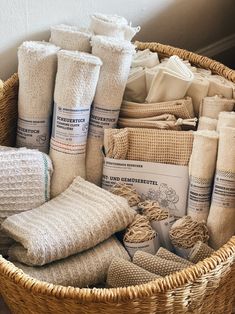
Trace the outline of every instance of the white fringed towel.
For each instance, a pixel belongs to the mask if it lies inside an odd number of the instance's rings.
[[[126,200],[100,188],[86,181],[79,177],[77,177],[66,191],[50,201],[41,206],[30,211],[9,217],[2,225],[3,229],[7,234],[18,242],[18,243],[9,249],[9,256],[13,259],[28,265],[43,265],[69,256],[86,250],[109,238],[113,234],[126,228],[133,220],[136,212],[130,208]]]
[[[87,180],[100,186],[102,177],[103,163],[103,156],[101,150],[103,143],[103,139],[104,129],[108,128],[112,128],[116,126],[127,80],[134,51],[134,47],[130,42],[102,36],[94,36],[92,39],[92,54],[99,57],[103,62],[97,87],[93,105],[91,111],[88,140],[86,162]]]
[[[55,77],[57,68],[57,52],[61,49],[50,43],[44,42],[37,42],[29,41],[23,43],[18,50],[18,66],[19,84],[18,107],[18,111],[17,146],[38,149],[43,152],[48,153],[49,149],[50,129],[53,104],[53,97]]]
[[[64,191],[72,182],[77,175],[85,178],[85,159],[87,135],[90,115],[90,107],[94,97],[99,76],[100,68],[102,64],[101,60],[97,57],[86,53],[62,50],[58,54],[58,73],[57,71],[54,99],[54,109],[52,133],[50,153],[54,166],[54,173],[52,179],[51,193],[53,197]]]

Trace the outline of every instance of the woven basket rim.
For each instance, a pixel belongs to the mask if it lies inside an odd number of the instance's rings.
[[[0,256],[0,271],[4,276],[9,278],[16,284],[20,286],[29,292],[36,295],[40,294],[63,299],[76,299],[76,301],[89,303],[102,302],[116,303],[119,301],[125,302],[137,298],[148,298],[158,293],[179,288],[186,284],[189,284],[203,276],[208,274],[218,267],[218,272],[222,263],[227,263],[229,259],[234,260],[235,256],[235,235],[228,242],[208,258],[200,262],[181,271],[145,284],[123,288],[84,288],[66,287],[47,283],[33,278],[26,274],[9,261]],[[149,49],[157,52],[163,55],[170,56],[175,54],[184,59],[186,59],[198,66],[207,69],[209,69],[235,83],[235,71],[218,62],[211,59],[188,51],[183,49],[176,48],[158,43],[149,43],[135,42],[136,47],[140,50]],[[14,84],[18,78],[16,72],[8,81],[4,82],[4,85]]]

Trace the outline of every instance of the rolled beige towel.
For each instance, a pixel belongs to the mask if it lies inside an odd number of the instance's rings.
[[[206,244],[201,241],[198,241],[193,247],[190,252],[189,255],[189,260],[194,263],[198,263],[198,262],[203,260],[208,257],[209,257],[213,254],[214,250]]]
[[[219,113],[223,111],[230,112],[232,111],[234,107],[235,101],[234,99],[227,99],[217,95],[210,97],[206,97],[202,99],[202,101],[200,105],[200,116],[203,116],[208,117],[214,119],[218,119],[219,115]]]
[[[147,283],[154,280],[158,278],[160,278],[161,277],[148,271],[126,260],[119,258],[114,258],[111,263],[108,271],[107,280],[107,286],[110,287],[114,288],[123,287],[134,286]]]
[[[164,259],[168,260],[182,264],[186,265],[184,266],[189,266],[194,265],[191,262],[177,255],[162,247],[160,247],[156,254],[156,256],[161,258]]]
[[[199,118],[198,129],[196,129],[201,131],[204,130],[216,131],[217,127],[218,120],[216,119],[212,119],[207,117],[203,117],[203,116]]]
[[[226,127],[228,127],[235,128],[235,112],[220,112],[219,115],[217,126],[217,131],[219,132],[221,128]]]

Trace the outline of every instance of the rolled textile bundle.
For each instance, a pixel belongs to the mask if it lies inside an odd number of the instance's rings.
[[[102,64],[101,60],[97,57],[86,53],[62,50],[58,54],[58,72],[57,70],[54,98],[55,104],[54,109],[52,135],[50,147],[50,156],[52,159],[54,167],[54,173],[52,179],[51,191],[53,197],[64,191],[72,182],[76,176],[86,177],[85,161],[86,153],[86,145],[90,113],[90,107],[94,97],[99,76],[100,68]]]
[[[119,241],[114,237],[109,238],[109,239],[86,251],[52,263],[41,267],[32,267],[24,265],[18,262],[14,263],[16,267],[20,268],[23,272],[36,279],[42,281],[57,285],[78,287],[82,288],[97,284],[106,280],[108,269],[113,258],[121,258],[124,260],[128,260],[129,256]]]
[[[106,156],[110,158],[143,161],[154,162],[178,165],[187,166],[191,155],[193,142],[193,133],[184,131],[179,132],[175,131],[160,130],[137,128],[126,128],[121,130],[111,129],[106,129],[105,132],[104,148]]]
[[[116,195],[124,197],[127,200],[130,207],[137,207],[140,201],[141,201],[141,197],[137,192],[135,188],[130,185],[128,185],[124,183],[116,183],[110,190],[111,193]]]
[[[234,90],[234,84],[223,77],[219,75],[209,75],[208,78],[210,84],[209,85],[208,96],[211,96],[220,95],[228,99],[232,99],[233,98]]]
[[[107,281],[107,286],[111,288],[125,287],[139,285],[147,283],[154,280],[158,278],[160,278],[161,277],[157,275],[147,271],[144,269],[126,260],[119,258],[114,258],[112,261],[108,270]]]
[[[128,25],[128,21],[123,17],[116,15],[103,14],[99,13],[96,13],[92,15],[91,16],[90,28],[95,35],[99,35],[118,38],[119,39],[131,40],[140,30],[140,27],[132,27]]]
[[[53,104],[53,97],[55,77],[57,68],[57,53],[60,48],[50,43],[44,42],[25,41],[18,49],[18,66],[19,84],[18,107],[18,113],[17,142],[17,146],[38,149],[43,152],[48,153],[49,149],[50,129]]]
[[[102,36],[94,36],[92,39],[92,54],[100,57],[103,63],[92,108],[89,129],[86,163],[87,179],[89,181],[99,185],[101,184],[103,165],[103,156],[101,150],[103,144],[104,128],[112,128],[116,126],[123,96],[130,68],[134,47],[130,42]]]
[[[24,148],[16,149],[14,148],[0,147],[0,174],[1,178],[0,183],[0,254],[6,255],[7,251],[12,243],[12,241],[4,232],[1,228],[1,225],[5,219],[13,215],[39,206],[46,202],[50,199],[50,179],[53,170],[51,160],[47,155],[36,150],[31,150]]]
[[[195,221],[189,216],[184,216],[178,220],[173,224],[169,233],[171,241],[175,248],[177,254],[184,258],[188,258],[189,253],[191,248],[195,245],[196,242],[201,241],[205,243],[207,243],[209,238],[208,229],[205,223],[206,222],[199,222]]]
[[[235,128],[235,112],[220,112],[219,115],[217,126],[217,131],[219,132],[221,128],[226,127],[228,127]]]
[[[193,105],[194,109],[194,112],[197,117],[199,116],[200,104],[204,97],[206,97],[208,93],[209,87],[209,80],[204,77],[200,75],[196,74],[195,74],[192,82],[187,91],[186,95],[192,98]]]
[[[213,182],[216,165],[217,154],[218,138],[218,133],[214,131],[202,130],[204,131],[198,131],[194,133],[194,139],[192,153],[190,161],[190,165],[189,170],[190,180],[188,196],[187,215],[191,216],[193,220],[200,221],[206,221],[209,214],[212,190],[213,190]]]
[[[197,127],[198,132],[200,129],[200,131],[205,130],[216,131],[217,127],[218,120],[216,119],[212,119],[207,117],[203,117],[203,116],[199,118],[198,129]]]
[[[174,261],[161,258],[155,255],[155,256],[145,252],[137,251],[134,256],[133,259],[133,263],[140,267],[141,267],[148,271],[152,273],[154,273],[160,276],[166,276],[178,271],[180,271],[188,267],[187,266],[187,265],[177,262]]]
[[[190,251],[189,256],[189,260],[194,263],[196,264],[197,263],[200,261],[204,260],[205,258],[209,257],[213,254],[214,250],[206,244],[201,241],[198,241],[193,247]]]
[[[160,246],[159,241],[158,234],[153,230],[147,217],[137,214],[135,217],[134,221],[129,225],[126,231],[123,239],[125,248],[126,248],[130,256],[133,257],[136,251],[141,250],[149,253],[154,254],[156,253]]]
[[[219,115],[220,112],[225,111],[229,112],[233,111],[235,101],[234,99],[230,99],[222,98],[221,96],[215,95],[216,96],[209,97],[205,97],[202,101],[200,105],[200,116],[203,116],[208,117],[214,119],[218,119]]]
[[[159,236],[160,244],[169,250],[173,250],[173,247],[170,240],[169,235],[169,231],[171,226],[175,220],[174,217],[170,216],[169,211],[165,209],[160,207],[158,202],[156,201],[146,200],[146,201],[139,203],[139,207],[144,215],[148,218],[153,229],[157,232]]]
[[[224,127],[220,129],[218,152],[214,185],[212,196],[212,200],[207,225],[209,230],[210,238],[209,244],[213,249],[217,249],[228,241],[235,233],[235,193],[234,189],[235,185],[235,128]]]
[[[29,211],[8,218],[2,225],[3,230],[12,238],[17,240],[17,244],[10,248],[9,255],[12,259],[16,260],[28,265],[42,265],[76,254],[92,247],[107,239],[116,232],[125,229],[133,220],[135,215],[135,211],[129,207],[126,200],[100,188],[84,180],[80,177],[77,177],[66,191],[50,201],[39,207]]]
[[[159,64],[160,63],[159,60],[157,52],[153,52],[148,49],[144,49],[146,50],[139,51],[134,55],[131,66],[134,67],[139,67],[152,68]]]
[[[120,112],[120,117],[125,118],[143,118],[152,117],[164,114],[173,114],[176,118],[180,118],[187,119],[194,118],[194,113],[193,108],[192,99],[188,97],[184,98],[186,99],[174,100],[174,101],[154,103],[149,104],[145,103],[141,104],[128,101],[123,101]]]
[[[155,255],[156,256],[161,258],[164,259],[179,263],[184,264],[186,267],[194,264],[183,258],[182,258],[166,249],[162,247],[161,246]]]
[[[51,33],[50,42],[54,44],[62,49],[69,50],[73,50],[85,52],[90,52],[91,48],[90,41],[92,34],[89,30],[81,29],[75,26],[67,25],[63,24],[59,24],[51,27]]]
[[[125,91],[123,98],[129,101],[135,101],[133,102],[143,103],[147,95],[146,90],[146,86],[145,71],[143,68],[139,68],[139,70],[129,75],[126,86]]]

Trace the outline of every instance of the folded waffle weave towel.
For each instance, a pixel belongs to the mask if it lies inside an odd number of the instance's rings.
[[[19,147],[36,148],[43,152],[48,153],[49,149],[50,129],[50,121],[52,113],[53,103],[54,84],[57,67],[57,53],[60,48],[50,43],[44,42],[36,42],[30,41],[29,42],[25,42],[19,47],[18,54],[19,95],[18,96],[18,111],[19,115],[18,119],[17,140],[17,146]]]
[[[117,159],[122,159],[143,161],[163,163],[178,165],[188,165],[192,150],[193,140],[193,132],[180,131],[157,130],[151,129],[127,128],[121,130],[113,129],[106,129],[105,132],[104,143],[105,153],[107,157]]]
[[[128,260],[129,256],[119,241],[114,237],[112,237],[107,240],[92,248],[86,251],[52,263],[41,267],[30,267],[17,262],[13,264],[24,271],[23,272],[32,277],[39,280],[58,285],[80,287],[86,287],[100,283],[106,280],[108,268],[112,260],[116,257],[124,260]]]
[[[51,141],[50,146],[50,155],[52,159],[54,167],[54,173],[52,179],[52,184],[51,189],[53,197],[64,191],[71,183],[75,177],[80,176],[85,178],[85,159],[87,136],[90,114],[90,107],[94,97],[100,70],[102,63],[99,58],[87,53],[74,51],[61,50],[58,54],[58,69],[56,79],[54,98],[55,102],[54,107],[53,124]]]
[[[92,34],[90,31],[81,29],[75,26],[72,26],[63,24],[59,24],[51,27],[51,33],[50,42],[54,44],[62,49],[89,52],[91,51],[90,39],[91,39]]]
[[[133,259],[133,263],[140,267],[141,267],[152,273],[154,273],[161,276],[166,276],[177,271],[180,271],[188,266],[183,263],[178,262],[161,258],[155,255],[152,255],[148,253],[140,251],[137,251],[134,256]]]
[[[69,256],[78,253],[95,246],[109,237],[116,232],[122,230],[131,223],[135,215],[135,211],[129,207],[127,202],[124,198],[117,196],[94,185],[82,179],[81,177],[77,177],[66,191],[50,201],[39,207],[30,211],[9,217],[2,225],[3,229],[14,239],[19,243],[9,249],[9,256],[14,259],[29,265],[43,265]]]
[[[191,262],[177,255],[162,247],[160,247],[155,256],[159,257],[163,259],[168,260],[182,264],[183,264],[187,267],[188,266],[194,265]]]
[[[198,241],[191,250],[189,254],[189,260],[194,263],[198,263],[198,262],[203,260],[208,257],[209,257],[213,254],[214,250],[205,243],[201,242],[203,241]]]
[[[119,258],[114,258],[109,268],[107,278],[107,286],[115,288],[120,287],[125,287],[138,285],[150,282],[158,278],[160,278],[161,277],[148,271],[126,260]]]

